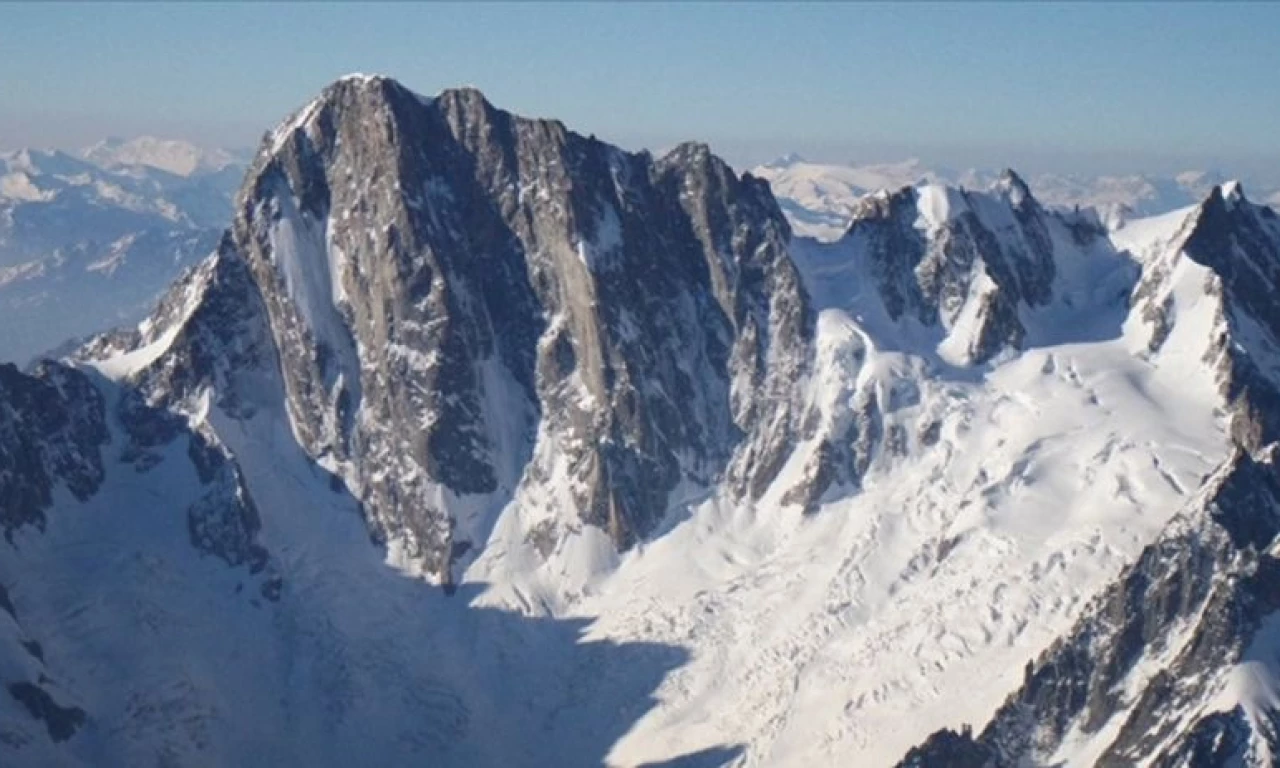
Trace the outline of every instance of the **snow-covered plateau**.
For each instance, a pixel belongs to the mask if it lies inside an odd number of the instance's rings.
[[[1116,221],[1042,205],[1018,174],[1005,171],[978,192],[924,178],[859,196],[840,235],[826,242],[795,235],[767,183],[688,143],[661,157],[625,152],[547,121],[509,115],[469,88],[423,98],[384,76],[341,78],[265,138],[237,196],[230,230],[137,327],[100,335],[57,361],[0,369],[0,522],[0,763],[17,765],[852,766],[1267,766],[1280,743],[1280,571],[1275,541],[1280,529],[1280,219],[1234,184],[1214,185],[1195,203],[1162,215]]]

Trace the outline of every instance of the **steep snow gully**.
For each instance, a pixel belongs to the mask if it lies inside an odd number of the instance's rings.
[[[625,152],[547,121],[503,113],[470,88],[423,98],[386,77],[350,76],[335,83],[266,138],[236,200],[234,220],[212,255],[185,274],[141,326],[100,335],[61,361],[0,370],[0,547],[0,762],[36,765],[243,765],[312,764],[785,766],[796,765],[1267,765],[1276,743],[1275,605],[1266,598],[1280,494],[1272,467],[1280,384],[1280,224],[1234,186],[1217,187],[1197,206],[1108,229],[1094,211],[1050,211],[1012,171],[980,191],[927,183],[861,196],[843,235],[827,243],[795,236],[765,183],[688,143],[661,157]],[[1175,706],[1160,708],[1164,667],[1182,674]]]

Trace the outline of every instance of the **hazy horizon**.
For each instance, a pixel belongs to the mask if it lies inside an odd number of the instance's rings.
[[[1138,156],[1122,153],[1100,154],[1085,159],[1064,150],[1042,150],[1034,152],[1003,152],[998,148],[964,148],[953,153],[951,160],[935,159],[946,152],[929,153],[924,147],[876,147],[798,142],[794,144],[736,140],[718,140],[692,136],[683,139],[633,140],[597,135],[629,151],[646,150],[659,155],[682,141],[703,141],[734,167],[744,171],[794,154],[809,162],[851,166],[890,165],[916,161],[930,170],[960,173],[970,170],[989,171],[1011,168],[1025,175],[1054,175],[1093,178],[1103,176],[1147,176],[1170,177],[1182,172],[1199,171],[1222,174],[1226,177],[1274,183],[1280,179],[1280,161],[1268,158],[1251,161],[1226,158]],[[189,133],[140,129],[132,133],[78,134],[64,142],[35,141],[24,143],[0,135],[0,153],[25,149],[54,150],[74,155],[102,141],[112,139],[126,141],[145,137],[186,142],[207,150],[219,149],[252,156],[263,133],[270,130],[289,115],[282,114],[280,120],[255,132],[251,139],[240,143],[203,140]]]
[[[46,5],[11,5],[0,39],[0,148],[80,148],[110,135],[176,138],[207,146],[256,148],[259,138],[335,78],[350,71],[382,72],[427,95],[464,84],[476,85],[498,106],[521,115],[553,117],[626,148],[659,150],[685,140],[703,140],[736,166],[749,167],[793,151],[817,162],[868,164],[918,158],[927,165],[960,169],[1013,167],[1027,173],[1167,175],[1185,170],[1214,170],[1240,177],[1280,178],[1280,100],[1270,99],[1267,72],[1280,71],[1280,5],[1239,5],[1228,15],[1216,4],[1143,5],[1057,4],[759,5],[746,14],[730,5],[412,5],[371,3],[352,6],[292,5],[81,5],[74,15]]]

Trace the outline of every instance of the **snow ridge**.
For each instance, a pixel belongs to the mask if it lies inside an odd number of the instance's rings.
[[[1278,288],[1275,217],[1222,187],[1184,215],[1107,229],[1095,214],[1050,210],[1011,172],[985,191],[931,183],[861,197],[834,243],[795,237],[765,182],[727,167],[705,145],[686,144],[655,160],[497,109],[472,89],[422,99],[387,78],[351,77],[334,84],[264,144],[248,175],[231,231],[137,329],[102,336],[76,355],[83,380],[103,397],[102,483],[81,499],[45,482],[44,530],[24,518],[0,578],[13,609],[0,614],[0,670],[44,687],[58,707],[87,716],[60,742],[17,697],[0,708],[0,753],[79,764],[113,762],[410,761],[427,754],[443,765],[585,764],[892,765],[935,731],[988,723],[1009,742],[953,733],[949,745],[1083,766],[1109,750],[1123,760],[1163,732],[1132,717],[1161,692],[1146,674],[1189,647],[1227,649],[1184,668],[1191,705],[1163,723],[1192,723],[1207,736],[1264,731],[1272,707],[1269,612],[1267,559],[1277,513],[1270,413],[1280,325],[1264,298]],[[1084,637],[1097,639],[1086,656],[1124,660],[1069,676],[1090,706],[1058,708],[1056,675]],[[9,413],[39,410],[0,399],[0,445]],[[0,464],[0,480],[37,473]],[[44,661],[20,649],[38,640]]]

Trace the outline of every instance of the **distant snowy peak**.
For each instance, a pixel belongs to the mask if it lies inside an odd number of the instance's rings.
[[[851,210],[859,197],[878,190],[894,190],[907,186],[939,180],[937,175],[924,168],[917,159],[895,164],[859,166],[845,166],[811,163],[793,154],[752,170],[752,174],[769,182],[774,194],[797,234],[827,241],[837,239],[847,227]]]
[[[81,151],[81,157],[104,168],[117,168],[123,166],[145,166],[162,170],[179,176],[188,177],[198,173],[217,172],[231,166],[243,165],[246,159],[242,153],[216,148],[202,148],[190,142],[143,136],[128,140],[115,137],[108,138]]]
[[[830,242],[844,233],[855,199],[880,189],[890,190],[927,183],[938,183],[984,191],[1000,184],[1003,174],[974,169],[958,172],[928,168],[915,158],[899,163],[860,166],[814,163],[792,154],[753,169],[752,173],[768,181],[797,234]],[[1114,228],[1128,219],[1151,216],[1198,203],[1206,197],[1212,188],[1229,180],[1220,173],[1209,171],[1189,171],[1168,177],[1148,175],[1102,176],[1039,174],[1023,182],[1044,206],[1066,210],[1094,208],[1103,222]],[[1273,206],[1280,202],[1280,187],[1264,187],[1259,199]]]
[[[16,259],[3,251],[18,248],[25,252],[18,256],[39,257],[50,251],[49,244],[75,243],[83,239],[114,239],[129,230],[136,230],[144,217],[149,223],[182,226],[223,226],[230,213],[230,195],[239,182],[242,164],[227,154],[216,150],[207,164],[201,158],[187,175],[147,164],[118,164],[105,161],[100,152],[81,158],[59,151],[24,149],[0,154],[0,210],[11,210],[0,221],[0,263]],[[4,236],[6,227],[14,230],[11,237]],[[122,151],[131,145],[120,144]]]
[[[794,152],[783,155],[761,166],[760,168],[783,169],[808,162],[800,154]]]
[[[1161,214],[1202,201],[1215,186],[1226,182],[1226,178],[1218,172],[1202,171],[1187,171],[1174,176],[1132,175],[1119,176],[1105,175],[1095,177],[1072,175],[1044,174],[1036,177],[1033,184],[1039,197],[1049,205],[1063,209],[1092,208],[1113,227],[1130,218],[1138,218]]]
[[[73,339],[100,332],[119,323],[137,322],[180,271],[208,253],[232,213],[232,198],[244,172],[228,153],[199,151],[189,145],[148,139],[131,142],[108,141],[79,158],[63,152],[29,149],[0,153],[0,324],[12,330],[0,340],[0,360],[24,361]],[[185,153],[184,165],[171,163]]]

